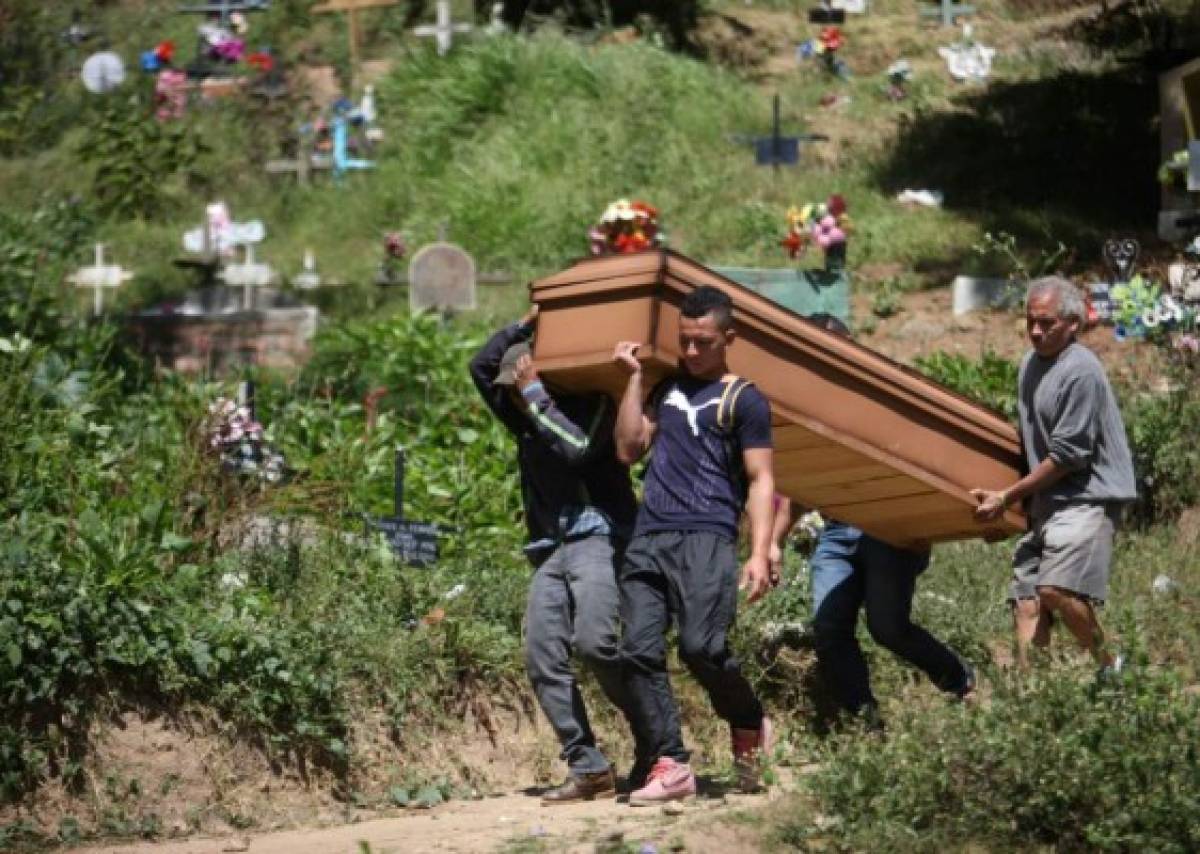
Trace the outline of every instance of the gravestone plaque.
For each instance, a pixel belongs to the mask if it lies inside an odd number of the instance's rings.
[[[390,517],[366,516],[368,531],[373,530],[383,533],[396,557],[407,564],[414,566],[429,566],[435,563],[439,557],[438,540],[440,529],[436,523],[423,522],[404,518],[403,512],[406,456],[403,448],[396,448],[394,460],[394,515]]]
[[[952,314],[957,316],[985,309],[1002,307],[1014,304],[1021,290],[1019,286],[1010,284],[1009,279],[999,278],[983,278],[963,275],[955,276],[952,287]]]
[[[437,242],[421,248],[413,257],[408,272],[410,308],[415,311],[428,309],[447,310],[472,310],[476,308],[476,266],[472,256],[459,246],[446,242]]]

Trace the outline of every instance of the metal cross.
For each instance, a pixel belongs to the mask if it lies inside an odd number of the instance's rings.
[[[365,520],[369,529],[374,529],[385,534],[395,555],[409,565],[418,566],[429,566],[437,561],[439,554],[437,537],[441,532],[438,524],[405,519],[403,512],[405,472],[405,450],[398,447],[395,452],[394,507],[394,517],[378,517],[366,516]]]
[[[122,268],[118,265],[105,265],[104,260],[104,246],[98,243],[95,247],[95,258],[94,265],[81,268],[69,278],[77,287],[93,289],[94,296],[93,311],[95,316],[100,316],[103,308],[103,293],[105,288],[117,288],[124,282],[133,277],[133,273]]]
[[[221,26],[228,27],[230,22],[230,15],[235,12],[246,13],[251,12],[264,11],[269,8],[269,0],[210,0],[199,5],[179,7],[176,12],[182,13],[219,14]]]
[[[438,0],[436,7],[436,23],[432,25],[422,25],[414,28],[413,33],[419,37],[435,37],[438,55],[444,55],[451,49],[453,33],[466,33],[472,29],[472,25],[463,23],[453,23],[451,19],[451,10],[449,0]]]
[[[780,96],[776,93],[773,97],[773,123],[771,137],[756,137],[734,136],[735,141],[752,143],[755,147],[756,161],[757,165],[772,165],[777,172],[781,164],[794,165],[799,161],[800,142],[821,141],[828,141],[829,137],[823,134],[801,134],[794,136],[782,136],[781,131],[780,108]]]
[[[939,8],[922,7],[920,11],[921,18],[940,17],[942,26],[949,27],[954,25],[956,17],[964,17],[975,13],[975,7],[969,5],[957,3],[952,0],[939,0]]]

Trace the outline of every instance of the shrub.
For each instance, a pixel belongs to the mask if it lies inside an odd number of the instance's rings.
[[[941,842],[1019,849],[1053,844],[1059,850],[1196,850],[1200,837],[1200,709],[1175,675],[1138,666],[1122,675],[1118,684],[1090,688],[1058,670],[1028,680],[1001,679],[989,704],[978,709],[909,710],[888,740],[847,738],[837,744],[826,769],[813,784],[823,810],[841,818],[832,833],[855,850],[918,850]],[[793,820],[783,834],[793,844],[806,845],[818,831]]]
[[[1017,385],[1018,365],[988,350],[977,361],[956,353],[938,352],[915,360],[917,367],[929,377],[955,391],[1001,413],[1011,420],[1015,420],[1017,408]]]

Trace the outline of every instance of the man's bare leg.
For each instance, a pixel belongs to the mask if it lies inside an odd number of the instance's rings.
[[[1104,647],[1105,636],[1091,602],[1064,589],[1048,586],[1041,586],[1037,588],[1042,609],[1057,613],[1082,648],[1088,651],[1099,665],[1106,667],[1112,665],[1114,658]]]
[[[1052,613],[1041,606],[1038,598],[1031,598],[1016,599],[1013,606],[1013,611],[1017,659],[1018,666],[1023,670],[1030,666],[1029,652],[1031,645],[1044,649],[1049,645],[1052,620]]]

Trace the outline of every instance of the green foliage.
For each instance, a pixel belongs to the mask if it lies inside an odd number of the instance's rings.
[[[822,808],[840,818],[833,834],[853,850],[912,850],[971,843],[1015,850],[1051,845],[1060,850],[1129,850],[1190,851],[1200,843],[1200,711],[1177,677],[1145,667],[1143,662],[1109,685],[1087,686],[1060,669],[1028,679],[1000,678],[990,702],[980,709],[909,710],[898,723],[895,735],[884,740],[855,736],[839,740],[826,770],[813,783]],[[786,830],[787,841],[805,847],[822,833],[806,823],[792,823]]]
[[[1011,420],[1015,420],[1017,407],[1017,383],[1018,365],[991,351],[985,351],[977,361],[961,354],[937,352],[928,356],[918,357],[915,361],[917,367],[930,378],[967,397],[1001,413]]]
[[[903,290],[897,278],[890,278],[880,283],[872,296],[871,305],[872,313],[876,316],[882,318],[890,317],[898,313],[902,307],[902,299]]]
[[[170,197],[170,178],[178,174],[194,181],[196,165],[208,146],[185,121],[159,122],[138,95],[130,98],[112,94],[77,149],[81,158],[96,165],[92,186],[92,196],[99,212],[121,218],[153,218],[166,210]]]
[[[1195,378],[1184,375],[1169,391],[1153,394],[1139,391],[1125,395],[1123,413],[1130,446],[1139,480],[1139,499],[1133,509],[1134,519],[1141,523],[1173,519],[1183,510],[1200,501],[1200,452],[1194,438],[1200,434],[1200,389],[1194,383]]]

